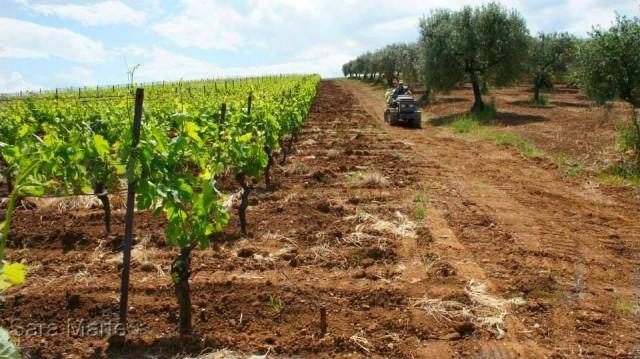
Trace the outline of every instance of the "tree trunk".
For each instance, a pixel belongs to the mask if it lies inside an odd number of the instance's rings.
[[[288,155],[291,151],[294,138],[293,134],[289,135],[288,143],[285,150],[285,146],[281,146],[283,152],[283,156],[280,163],[282,165],[284,165],[286,161]]]
[[[191,311],[191,302],[189,280],[190,257],[191,247],[186,247],[180,249],[180,255],[172,264],[171,269],[171,273],[175,288],[175,292],[179,306],[179,333],[182,335],[190,335],[192,330]]]
[[[273,162],[273,154],[271,148],[267,145],[265,145],[264,149],[267,154],[268,158],[268,162],[264,172],[265,180],[265,189],[268,190],[271,188],[270,170],[272,166]]]
[[[480,87],[478,83],[478,80],[474,78],[472,81],[472,83],[474,94],[474,102],[473,106],[471,110],[473,112],[479,112],[485,109],[485,105],[482,99],[482,96]]]
[[[296,135],[295,134],[291,134],[289,138],[288,145],[287,154],[290,154],[292,150],[293,142],[295,141],[296,137]]]
[[[109,199],[107,194],[103,193],[104,191],[104,185],[100,184],[97,184],[94,189],[94,192],[99,200],[100,200],[103,206],[103,210],[104,212],[103,217],[105,233],[105,236],[108,236],[110,233],[111,215],[111,211]]]
[[[534,96],[533,100],[536,104],[537,103],[540,101],[540,91],[542,87],[543,83],[542,79],[538,76],[537,75],[534,79]]]
[[[282,157],[280,161],[280,164],[284,164],[284,162],[286,159],[286,155],[287,155],[286,151],[285,142],[283,138],[281,138],[279,139],[280,149],[280,155],[282,155]]]
[[[239,173],[241,174],[236,175],[236,181],[241,185],[243,190],[241,197],[241,202],[238,211],[240,222],[240,229],[242,234],[245,235],[247,234],[246,211],[248,207],[249,203],[249,196],[252,189],[249,183],[247,183],[244,173]]]

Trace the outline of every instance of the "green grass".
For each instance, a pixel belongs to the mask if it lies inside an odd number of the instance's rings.
[[[640,187],[640,165],[632,162],[622,162],[613,165],[600,171],[597,176],[602,183],[613,185],[628,185]]]
[[[415,213],[417,220],[421,221],[420,222],[424,221],[425,217],[425,207],[423,203],[417,203],[415,209]]]
[[[450,124],[450,126],[455,133],[467,134],[471,132],[481,126],[481,125],[473,116],[469,115],[464,115],[454,120]]]
[[[375,129],[379,134],[383,134],[384,135],[388,134],[387,130],[385,130],[387,129],[381,126],[376,126]]]
[[[532,158],[535,157],[542,157],[544,154],[535,148],[533,144],[523,139],[517,133],[503,131],[498,129],[488,128],[481,128],[478,132],[479,137],[491,141],[497,145],[514,147],[518,149],[522,155]]]
[[[542,93],[550,94],[557,93],[557,88],[555,87],[542,87],[540,90],[541,94]]]
[[[614,305],[614,309],[618,312],[624,315],[630,316],[634,316],[640,312],[640,310],[638,306],[627,300],[617,300]]]
[[[415,205],[414,213],[415,211],[415,216],[418,221],[423,222],[426,217],[426,206],[430,204],[430,198],[423,192],[419,192],[414,195],[412,200]]]
[[[637,131],[634,124],[631,122],[635,120],[635,118],[630,120],[619,126],[618,131],[618,143],[622,151],[627,151],[632,152],[639,148],[640,148],[640,139]]]
[[[551,155],[551,160],[557,165],[560,171],[570,176],[577,176],[581,175],[583,170],[581,166],[571,159],[570,155],[564,154],[557,154],[552,156]]]
[[[285,305],[283,301],[279,296],[275,295],[269,295],[268,301],[267,305],[272,312],[277,315],[280,315],[284,310]]]
[[[496,111],[494,105],[488,105],[486,109],[479,113],[468,113],[453,119],[449,124],[450,128],[456,133],[461,134],[466,134],[486,140],[490,141],[497,145],[504,146],[511,146],[517,148],[525,157],[542,157],[543,153],[536,149],[533,144],[521,138],[518,134],[500,129],[495,127],[489,126],[495,117]]]
[[[540,95],[538,100],[536,100],[532,97],[531,99],[530,97],[529,103],[532,105],[530,106],[544,108],[550,107],[549,105],[549,101],[547,97],[548,96]]]

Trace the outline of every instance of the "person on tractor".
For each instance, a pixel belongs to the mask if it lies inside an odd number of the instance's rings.
[[[394,106],[396,102],[397,97],[403,95],[408,95],[412,94],[408,87],[405,86],[402,80],[399,80],[395,88],[387,92],[387,98],[388,104]]]
[[[410,92],[409,88],[405,86],[402,80],[400,80],[397,85],[394,91],[392,96],[394,100],[399,96],[407,94],[410,94]]]

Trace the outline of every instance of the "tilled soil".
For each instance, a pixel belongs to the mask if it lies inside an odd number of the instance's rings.
[[[164,221],[147,213],[137,213],[130,299],[130,332],[124,347],[109,346],[108,337],[117,320],[123,211],[114,213],[114,235],[102,239],[101,209],[59,211],[38,209],[17,211],[9,260],[23,260],[31,267],[27,283],[4,294],[1,325],[10,329],[29,357],[173,357],[222,349],[281,357],[337,358],[342,357],[431,358],[607,358],[633,358],[638,345],[635,289],[640,283],[636,267],[640,229],[638,201],[623,190],[604,190],[582,179],[563,176],[549,161],[523,158],[515,150],[452,135],[446,130],[426,124],[421,131],[387,127],[382,121],[381,92],[351,81],[323,81],[305,128],[286,163],[274,168],[274,189],[255,191],[248,212],[250,236],[237,235],[237,215],[224,234],[216,236],[215,247],[195,251],[191,279],[195,336],[184,339],[177,336],[177,305],[168,271],[178,249],[164,245]],[[320,307],[327,308],[327,335],[320,336]]]
[[[388,132],[395,138],[402,138],[415,150],[417,162],[432,163],[432,170],[421,173],[422,183],[436,201],[427,217],[428,227],[437,243],[439,231],[447,242],[453,235],[461,246],[455,258],[476,277],[484,277],[496,294],[507,297],[511,294],[521,294],[527,301],[511,318],[518,328],[506,336],[505,342],[519,343],[528,342],[531,357],[582,357],[599,358],[614,357],[633,358],[640,356],[637,309],[639,281],[637,264],[640,233],[640,204],[632,190],[602,186],[588,178],[575,178],[564,175],[547,159],[530,159],[522,156],[515,150],[464,137],[454,136],[448,131],[427,125],[452,111],[438,104],[426,108],[427,127],[419,131],[391,128]],[[382,110],[380,92],[360,83],[346,82],[342,85],[358,94],[359,102],[381,120]],[[566,115],[561,115],[557,121],[552,112],[548,114],[549,127],[556,128],[558,137],[570,136],[577,124],[565,131]],[[613,136],[609,136],[607,141],[594,142],[594,146],[605,147],[612,144]],[[583,138],[595,137],[586,130]],[[510,119],[509,112],[498,115]],[[482,349],[488,346],[484,343],[477,343]],[[503,100],[498,96],[498,109]]]

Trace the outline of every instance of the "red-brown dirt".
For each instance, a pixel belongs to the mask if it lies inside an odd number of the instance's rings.
[[[108,330],[89,332],[99,324],[117,323],[120,245],[122,238],[123,211],[114,213],[114,235],[103,241],[100,209],[64,211],[36,209],[17,211],[8,259],[25,261],[31,269],[26,284],[3,293],[1,325],[10,329],[27,355],[34,358],[119,357],[178,357],[222,349],[281,357],[338,358],[343,357],[433,358],[633,358],[638,349],[636,288],[640,285],[637,268],[640,204],[627,190],[599,186],[586,178],[565,176],[548,160],[524,158],[514,149],[454,135],[440,127],[426,124],[421,131],[389,127],[381,121],[383,102],[380,91],[353,81],[323,81],[306,126],[287,163],[274,169],[274,191],[257,190],[248,211],[250,236],[237,236],[237,217],[212,248],[195,251],[191,278],[195,332],[192,338],[177,338],[177,306],[168,269],[178,249],[164,245],[163,220],[146,213],[136,213],[134,257],[130,303],[130,332],[123,348],[108,347]],[[434,118],[455,113],[467,103],[439,103],[428,108]],[[327,307],[328,333],[323,339],[319,334],[319,306]],[[549,120],[538,125],[565,127],[548,114]]]

